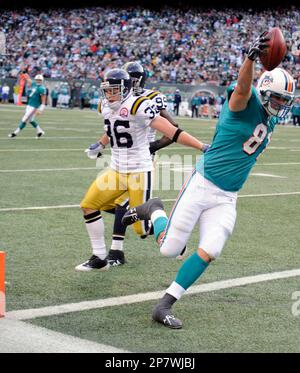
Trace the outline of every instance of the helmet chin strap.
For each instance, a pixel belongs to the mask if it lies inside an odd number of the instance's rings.
[[[121,102],[120,101],[116,101],[112,103],[111,104],[108,100],[107,103],[110,108],[111,109],[115,111],[116,111],[120,108],[121,104]]]

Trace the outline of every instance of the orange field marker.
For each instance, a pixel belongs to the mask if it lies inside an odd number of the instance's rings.
[[[3,317],[5,314],[5,252],[0,251],[0,317]]]

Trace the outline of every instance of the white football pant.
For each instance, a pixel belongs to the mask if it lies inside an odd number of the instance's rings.
[[[197,221],[199,221],[199,248],[203,249],[210,257],[216,258],[220,255],[227,240],[232,233],[235,224],[236,216],[236,207],[237,193],[224,191],[206,179],[195,170],[194,170],[191,176],[187,179],[180,192],[171,212],[161,245],[160,250],[163,255],[169,257],[175,257],[180,254],[186,244]]]
[[[38,109],[34,107],[27,105],[26,107],[25,114],[22,119],[22,122],[26,122],[25,123],[30,120],[31,121],[33,121],[35,117],[35,115]]]

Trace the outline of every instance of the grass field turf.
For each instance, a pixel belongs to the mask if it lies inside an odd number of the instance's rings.
[[[150,302],[34,319],[33,323],[69,334],[138,352],[157,351],[166,352],[237,351],[300,352],[299,319],[291,314],[291,293],[299,290],[298,279],[294,278],[184,297],[173,310],[184,322],[184,330],[174,332],[151,322],[150,315],[154,302]],[[91,255],[89,241],[79,208],[0,212],[1,228],[0,249],[7,252],[7,310],[25,309],[125,295],[165,289],[173,279],[181,263],[177,261],[161,257],[152,239],[141,240],[128,228],[125,245],[127,265],[102,273],[76,273],[73,268]],[[82,151],[101,134],[101,120],[95,112],[74,110],[48,110],[38,119],[47,136],[39,140],[34,139],[35,133],[30,125],[15,139],[8,139],[6,135],[15,128],[25,109],[11,106],[0,106],[0,113],[0,208],[67,205],[77,205],[97,173],[97,169],[17,172],[1,172],[5,170],[83,168],[95,167]],[[220,258],[207,270],[200,283],[296,268],[300,266],[299,195],[241,198],[238,202],[238,217],[234,233]],[[240,195],[293,192],[300,192],[300,128],[278,127],[268,150],[261,156],[252,173],[277,175],[285,178],[250,176]],[[204,141],[210,142],[214,132],[214,122],[177,119],[181,126]],[[193,151],[175,144],[159,154],[196,154]],[[109,249],[113,217],[104,213],[107,245]],[[177,190],[154,192],[165,200],[176,198]],[[190,254],[197,245],[199,233],[195,230],[188,245]],[[165,206],[169,212],[173,202],[166,202]]]

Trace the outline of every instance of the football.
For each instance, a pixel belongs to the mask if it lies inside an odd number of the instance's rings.
[[[279,65],[283,59],[286,53],[287,49],[285,40],[280,28],[276,27],[270,30],[266,36],[270,36],[269,47],[265,52],[260,55],[260,60],[263,66],[266,70],[271,71]]]

